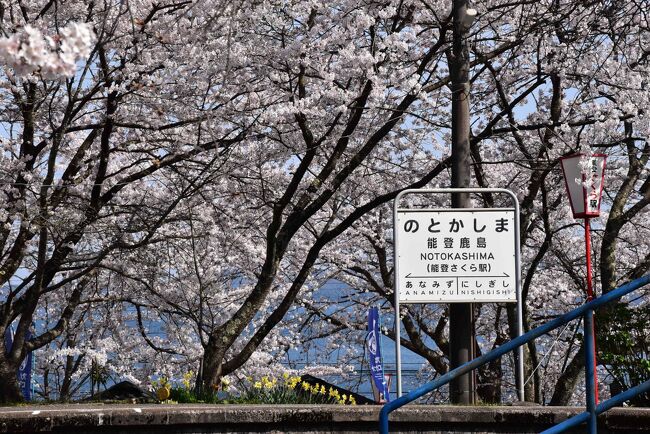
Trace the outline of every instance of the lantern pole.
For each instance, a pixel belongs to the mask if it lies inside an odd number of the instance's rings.
[[[587,282],[587,302],[591,301],[594,297],[592,279],[592,267],[591,254],[590,219],[587,215],[584,219],[585,225],[586,266],[587,270],[586,278]],[[595,400],[596,406],[599,402],[597,368],[596,349],[595,319],[591,324],[593,329],[592,334],[594,340],[593,351],[593,377]],[[587,334],[585,330],[584,338],[587,338]],[[586,323],[584,327],[588,327]]]
[[[591,237],[590,218],[600,214],[600,199],[602,195],[606,162],[606,155],[602,154],[585,155],[578,153],[561,157],[560,160],[566,188],[574,218],[584,218],[586,258],[586,281],[587,285],[586,296],[587,302],[594,300],[594,294],[592,278]],[[597,378],[596,339],[594,321],[591,313],[585,317],[584,328],[584,345],[586,362],[588,366],[585,373],[588,398],[588,404],[598,405],[598,383]],[[584,157],[590,158],[589,165],[589,174],[585,173],[585,169],[579,161]],[[575,182],[581,174],[582,184]]]

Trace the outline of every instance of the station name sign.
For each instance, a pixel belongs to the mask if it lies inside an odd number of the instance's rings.
[[[399,302],[406,303],[500,302],[517,302],[516,275],[515,213],[513,209],[466,209],[432,210],[407,209],[397,210],[396,235],[398,240],[397,247],[398,275],[397,283]]]

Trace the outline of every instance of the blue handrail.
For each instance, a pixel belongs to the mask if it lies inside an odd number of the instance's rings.
[[[422,386],[384,405],[381,410],[379,422],[381,434],[388,434],[389,430],[388,421],[389,414],[396,409],[448,383],[452,380],[500,357],[505,354],[581,316],[585,318],[585,345],[587,392],[587,418],[578,423],[589,421],[589,432],[596,433],[596,414],[609,408],[605,406],[610,400],[596,407],[595,402],[595,386],[593,382],[593,360],[594,355],[593,316],[593,310],[616,300],[633,291],[650,283],[650,274],[634,280],[611,291],[522,335],[491,351],[467,363],[448,372],[437,379]]]
[[[650,391],[650,380],[643,383],[617,395],[598,405],[595,410],[596,415],[602,413],[642,393]],[[552,427],[542,432],[541,434],[557,434],[588,421],[591,416],[590,412],[583,412]]]

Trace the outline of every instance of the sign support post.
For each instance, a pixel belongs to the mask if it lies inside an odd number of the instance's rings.
[[[394,239],[395,341],[397,392],[399,398],[402,394],[401,357],[401,331],[400,308],[401,303],[517,302],[517,336],[523,334],[522,300],[521,296],[519,204],[515,195],[510,190],[495,188],[439,188],[405,190],[396,196],[394,204]],[[449,194],[460,193],[495,193],[509,196],[515,208],[483,209],[479,208],[453,209],[399,209],[400,199],[407,195]],[[515,375],[519,399],[524,400],[523,347],[517,349]],[[402,255],[401,242],[410,243]],[[508,249],[507,243],[512,243],[512,249]],[[400,215],[407,219],[402,223]]]

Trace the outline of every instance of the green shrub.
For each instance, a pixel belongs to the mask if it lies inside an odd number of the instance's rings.
[[[599,329],[597,345],[600,359],[614,379],[615,386],[623,391],[650,380],[650,304],[632,306],[620,303],[597,318]],[[646,392],[630,400],[634,406],[650,406],[650,393]]]

